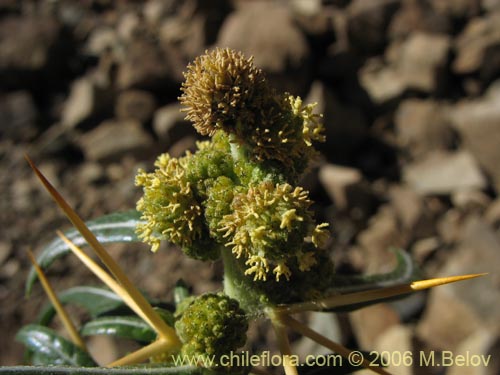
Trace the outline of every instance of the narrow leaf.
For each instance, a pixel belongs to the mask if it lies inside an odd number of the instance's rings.
[[[78,286],[65,290],[57,295],[62,304],[74,304],[83,308],[94,318],[109,312],[125,306],[121,298],[113,292],[105,288],[89,286]],[[49,325],[56,312],[50,303],[40,313],[37,320],[40,325]]]
[[[37,354],[33,357],[39,362],[45,362],[39,364],[50,365],[92,366],[96,366],[90,355],[71,342],[60,336],[56,332],[49,328],[36,325],[26,325],[16,334],[16,340],[24,344],[30,350]]]
[[[154,341],[157,336],[156,332],[146,323],[140,318],[133,316],[110,316],[95,319],[87,323],[82,327],[81,332],[82,336],[99,335],[110,335],[147,343]]]
[[[411,257],[405,250],[396,248],[389,249],[395,254],[397,263],[394,269],[388,273],[369,275],[335,275],[332,287],[332,291],[343,294],[348,293],[357,292],[365,290],[384,287],[398,284],[407,283],[422,277],[420,271]]]
[[[95,235],[100,243],[140,242],[135,232],[136,225],[140,222],[140,212],[133,210],[125,212],[111,214],[86,222],[87,226]],[[69,247],[59,236],[43,248],[37,259],[38,263],[42,269],[46,269],[57,259],[69,253],[70,251]],[[84,246],[88,244],[80,233],[74,227],[63,234],[78,246]],[[37,277],[35,270],[32,267],[27,279],[25,292],[28,296],[31,291],[32,287]]]

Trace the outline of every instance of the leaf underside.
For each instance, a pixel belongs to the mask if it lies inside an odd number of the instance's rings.
[[[60,336],[53,329],[37,325],[31,324],[23,327],[16,335],[16,340],[22,343],[35,354],[32,359],[39,365],[65,365],[89,367],[97,366],[89,354],[68,340]]]

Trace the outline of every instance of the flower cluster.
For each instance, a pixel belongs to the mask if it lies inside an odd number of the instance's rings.
[[[325,224],[314,226],[311,212],[309,208],[312,202],[308,198],[308,193],[299,187],[294,188],[288,184],[274,184],[270,182],[264,182],[258,185],[250,187],[247,192],[236,194],[231,203],[231,213],[224,216],[220,223],[220,229],[229,240],[225,245],[230,247],[237,258],[244,257],[249,268],[244,273],[248,275],[254,275],[254,280],[266,280],[271,269],[277,281],[283,276],[289,281],[291,274],[288,264],[291,258],[295,258],[301,271],[308,271],[316,263],[315,252],[304,250],[304,238],[310,237],[315,246],[322,246],[325,235]]]
[[[304,171],[312,154],[312,141],[324,141],[323,128],[318,115],[312,113],[314,106],[302,106],[302,100],[286,94],[278,95],[268,87],[262,72],[254,67],[251,59],[245,59],[243,55],[228,49],[217,49],[200,57],[189,65],[185,76],[186,80],[182,87],[183,93],[179,100],[186,106],[187,119],[192,121],[195,128],[203,135],[213,135],[218,129],[234,136],[234,142],[250,149],[251,158],[260,162],[268,160],[273,160],[289,166],[291,160],[294,175],[298,175]]]
[[[147,173],[140,169],[136,178],[136,186],[143,186],[144,194],[137,204],[137,209],[142,212],[145,222],[140,224],[137,229],[140,238],[151,245],[153,251],[158,250],[161,240],[166,239],[175,244],[182,246],[189,246],[198,238],[200,238],[202,229],[201,208],[194,196],[192,189],[185,176],[185,170],[180,160],[171,157],[167,154],[161,154],[154,165],[158,168],[152,173]]]
[[[186,107],[187,117],[201,134],[212,136],[209,141],[198,142],[197,151],[178,159],[163,155],[158,159],[154,173],[138,172],[137,185],[143,187],[144,195],[136,207],[142,212],[144,221],[138,228],[139,236],[157,249],[161,240],[167,240],[181,246],[187,255],[202,260],[215,259],[227,252],[232,255],[242,278],[257,282],[266,290],[270,282],[279,283],[303,280],[303,274],[317,271],[322,248],[328,237],[327,224],[316,224],[310,209],[312,203],[305,189],[294,186],[314,155],[313,141],[324,141],[321,116],[313,112],[315,105],[303,105],[302,100],[287,94],[277,95],[269,88],[262,72],[253,66],[251,58],[247,59],[241,54],[228,49],[216,49],[196,59],[188,68],[180,102]]]

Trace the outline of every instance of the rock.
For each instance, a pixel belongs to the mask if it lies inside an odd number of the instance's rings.
[[[221,28],[217,42],[218,46],[231,48],[242,51],[247,57],[254,56],[254,64],[265,71],[272,85],[280,92],[286,91],[296,95],[304,95],[307,89],[311,73],[309,50],[305,37],[294,23],[290,8],[279,3],[263,1],[255,1],[244,3],[226,18]],[[255,20],[259,20],[257,28]],[[240,37],[245,34],[245,38]]]
[[[482,0],[481,3],[482,8],[486,11],[493,11],[500,10],[500,1],[496,0]]]
[[[412,328],[399,324],[394,324],[385,331],[380,334],[370,349],[375,351],[378,353],[383,353],[388,365],[385,369],[388,373],[402,375],[414,375],[411,363],[418,367],[418,357],[414,356],[418,353],[414,351],[413,338],[413,332]]]
[[[386,30],[391,18],[400,6],[401,0],[387,0],[375,1],[353,0],[346,9],[347,13],[347,26],[350,44],[358,51],[364,54],[371,54],[383,51],[386,43]]]
[[[153,119],[153,129],[158,137],[164,145],[170,145],[178,141],[185,136],[196,136],[196,132],[190,122],[185,119],[185,114],[181,110],[182,106],[178,103],[172,103],[156,110]]]
[[[308,315],[309,317],[308,326],[317,332],[321,332],[322,335],[335,342],[342,342],[342,329],[339,320],[335,314],[319,312],[312,312]],[[311,340],[306,337],[303,337],[293,344],[292,352],[298,355],[302,358],[304,358],[312,353],[316,355],[326,355],[331,353],[332,351]]]
[[[306,16],[312,16],[316,15],[320,13],[324,10],[322,6],[322,0],[291,0],[290,5],[293,11],[301,15]]]
[[[104,335],[96,335],[90,337],[87,344],[88,349],[92,356],[97,362],[99,364],[103,365],[103,366],[112,362],[119,358],[119,351],[116,345],[116,341],[112,337]]]
[[[388,205],[383,205],[379,210],[370,220],[367,228],[358,235],[358,243],[362,250],[364,256],[363,260],[365,264],[365,273],[369,274],[378,273],[384,273],[392,271],[395,265],[395,258],[393,252],[388,250],[392,247],[404,247],[405,243],[404,237],[399,228],[396,215],[392,207]]]
[[[12,16],[3,18],[0,23],[0,73],[3,78],[6,71],[16,72],[17,71],[38,71],[46,67],[51,57],[51,49],[57,41],[60,26],[55,19],[44,17],[23,17]]]
[[[0,269],[0,279],[7,279],[12,278],[15,274],[19,272],[20,267],[20,263],[18,259],[13,258],[5,262]]]
[[[172,53],[178,55],[183,61],[183,65],[192,60],[197,56],[203,53],[207,46],[213,45],[217,38],[222,23],[232,8],[229,0],[214,0],[209,3],[201,0],[188,0],[181,2],[172,2],[168,4],[170,9],[170,14],[162,19],[159,31],[159,36],[162,46],[166,53]]]
[[[476,212],[483,213],[486,209],[490,203],[490,198],[484,193],[480,191],[476,190],[461,190],[453,193],[451,199],[454,206],[465,212]]]
[[[322,113],[326,139],[325,143],[318,143],[316,147],[318,150],[337,162],[347,162],[359,157],[359,149],[368,136],[366,119],[356,106],[343,103],[334,91],[319,81],[315,81],[312,85],[309,93],[304,102],[309,103],[318,102],[315,113]]]
[[[18,91],[5,95],[0,103],[0,136],[16,140],[30,140],[36,133],[36,121],[38,114],[37,109],[29,92],[25,91]]]
[[[396,68],[385,64],[382,58],[373,58],[366,61],[360,71],[359,76],[360,83],[367,92],[372,100],[373,101],[378,104],[391,100],[402,95],[406,88],[406,84]]]
[[[444,243],[449,245],[457,243],[461,239],[462,235],[463,215],[462,213],[455,209],[450,209],[442,216],[437,224],[437,230],[439,235],[441,239]]]
[[[480,12],[480,0],[430,0],[429,2],[435,12],[444,14],[451,18],[463,19],[464,18],[471,18],[477,16]]]
[[[88,123],[92,123],[97,118],[110,114],[114,98],[114,94],[112,89],[107,82],[100,80],[97,74],[90,74],[76,80],[72,83],[70,93],[68,98],[64,104],[61,115],[61,121],[64,126],[68,128],[74,128],[78,126],[85,127]]]
[[[103,26],[95,29],[91,33],[85,46],[85,52],[90,55],[95,56],[99,56],[107,51],[111,51],[115,50],[118,46],[118,37],[115,29],[111,27],[107,26]]]
[[[172,82],[180,79],[178,72],[171,62],[163,52],[158,44],[144,36],[135,36],[126,46],[124,53],[124,59],[118,67],[117,78],[117,84],[118,88],[123,89],[134,88],[152,90],[164,90],[172,85]]]
[[[336,41],[336,19],[340,12],[335,8],[322,6],[321,1],[315,0],[296,0],[291,2],[290,6],[292,10],[294,18],[297,24],[304,33],[313,52],[317,55],[322,55],[330,45]]]
[[[462,343],[453,353],[454,363],[447,371],[447,375],[492,375],[500,373],[500,360],[497,355],[500,351],[500,336],[497,332],[481,329],[471,335],[466,339]],[[467,359],[467,362],[463,361],[459,361],[462,359]]]
[[[2,266],[7,259],[8,259],[10,255],[12,250],[12,245],[7,242],[2,241],[1,243],[0,241],[0,266]]]
[[[458,104],[450,110],[450,118],[454,126],[464,141],[465,145],[469,150],[492,180],[497,192],[500,191],[500,170],[498,167],[498,160],[500,160],[500,149],[498,146],[500,143],[500,107],[498,104],[500,100],[500,81],[495,82],[497,83],[492,84],[484,97],[474,100],[464,101]]]
[[[425,92],[434,92],[438,87],[442,72],[446,65],[451,44],[449,37],[442,35],[436,35],[418,32],[411,35],[402,45],[395,57],[399,73],[403,76],[403,80],[409,88]]]
[[[387,303],[381,303],[360,309],[353,312],[349,315],[350,321],[356,338],[362,349],[371,350],[379,337],[382,334],[393,326],[400,323],[398,314]]]
[[[392,43],[386,52],[387,65],[381,58],[369,60],[360,71],[360,82],[367,91],[374,102],[381,103],[398,97],[408,90],[415,90],[427,93],[438,90],[443,80],[443,74],[445,70],[451,43],[449,37],[441,35],[435,35],[419,32],[414,32],[405,41]]]
[[[434,152],[428,155],[424,160],[413,163],[409,165],[404,169],[403,174],[404,180],[416,191],[423,194],[450,194],[457,191],[464,190],[477,189],[481,190],[486,188],[486,181],[474,159],[468,151],[459,151],[457,152]]]
[[[125,155],[130,156],[143,157],[145,152],[150,153],[152,152],[153,141],[151,136],[143,130],[141,126],[138,122],[131,120],[126,121],[112,120],[103,122],[100,126],[81,136],[78,142],[82,148],[85,155],[90,161],[106,161],[119,160]]]
[[[492,202],[487,209],[484,216],[485,221],[492,226],[496,228],[500,227],[500,198],[498,198]]]
[[[150,0],[144,3],[142,12],[147,23],[148,23],[154,26],[158,25],[164,18],[170,15],[175,11],[176,1],[174,0]]]
[[[429,296],[427,307],[421,320],[417,326],[417,335],[434,349],[443,350],[455,350],[464,339],[478,329],[484,328],[477,316],[475,316],[466,303],[453,295],[442,286],[432,289]]]
[[[463,31],[456,39],[455,47],[456,51],[456,57],[453,62],[452,67],[453,71],[459,74],[468,74],[479,71],[480,77],[487,81],[491,78],[497,76],[500,70],[498,63],[500,43],[500,12],[493,12],[482,17],[471,19]]]
[[[77,178],[80,182],[80,183],[84,185],[88,185],[94,183],[103,179],[104,177],[104,170],[101,164],[93,162],[87,162],[82,164],[77,172]]]
[[[455,138],[453,130],[446,115],[442,104],[434,101],[417,99],[409,99],[402,102],[397,109],[395,116],[396,135],[399,145],[403,148],[415,159],[419,158],[431,151],[451,149],[454,144]]]
[[[438,249],[441,243],[438,237],[427,237],[429,238],[424,238],[417,241],[413,244],[411,251],[413,257],[417,262],[420,265],[424,264],[425,260]]]
[[[115,112],[116,118],[120,120],[135,120],[141,123],[146,123],[152,118],[156,105],[156,100],[152,94],[146,91],[140,90],[128,90],[119,94],[116,101]]]
[[[349,192],[356,188],[360,189],[362,184],[363,178],[362,174],[356,169],[329,164],[321,167],[319,173],[319,178],[323,186],[333,202],[339,210],[345,210],[360,201],[355,198],[353,200],[352,193],[348,199]]]
[[[443,276],[489,272],[489,275],[480,278],[442,286],[432,289],[428,306],[421,321],[418,326],[418,334],[436,348],[447,350],[456,350],[463,341],[479,329],[487,329],[498,334],[500,330],[500,292],[497,271],[500,265],[500,241],[493,230],[479,218],[471,216],[463,226],[463,239],[460,245],[448,259],[438,276]]]
[[[404,230],[411,233],[412,238],[419,238],[427,236],[431,234],[433,230],[434,223],[427,210],[425,210],[423,198],[413,190],[408,187],[399,185],[395,185],[390,188],[389,193],[390,202],[395,211],[399,222]]]
[[[407,0],[402,2],[401,8],[395,13],[388,28],[388,34],[391,40],[408,37],[411,33],[418,32],[445,34],[449,34],[452,30],[452,26],[449,18],[445,15],[434,11],[430,5],[426,2],[415,0]]]
[[[143,27],[143,20],[137,12],[130,11],[121,16],[118,23],[116,27],[116,33],[118,37],[122,43],[128,43],[133,39],[136,34],[141,32],[141,28]],[[115,47],[121,47],[120,43],[116,43]]]

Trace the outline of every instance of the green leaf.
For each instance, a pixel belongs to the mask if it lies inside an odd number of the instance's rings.
[[[158,307],[154,307],[154,309],[160,316],[169,326],[174,327],[175,323],[175,319],[173,311],[168,310],[163,308]]]
[[[125,305],[120,297],[113,292],[104,288],[89,286],[78,286],[66,290],[58,294],[58,298],[62,304],[74,304],[84,308],[93,319],[108,312],[113,311],[121,307],[125,307]],[[38,317],[37,322],[41,325],[47,326],[52,320],[56,313],[53,305],[49,303],[43,308]]]
[[[176,284],[175,288],[174,289],[174,299],[175,305],[177,305],[183,301],[185,299],[191,295],[189,288],[185,282],[181,279],[179,279]]]
[[[229,375],[233,375],[229,372],[217,372],[213,370],[199,367],[186,366],[178,367],[154,367],[146,366],[124,367],[113,368],[93,367],[89,368],[81,367],[55,366],[12,366],[10,367],[0,367],[0,375],[216,375],[220,374]]]
[[[49,328],[37,325],[26,325],[16,334],[16,340],[24,344],[30,350],[35,353],[32,358],[39,364],[48,365],[61,365],[84,366],[96,366],[90,355],[71,342],[60,336],[56,332]]]
[[[335,292],[344,294],[345,293],[351,293],[371,289],[390,286],[410,282],[416,280],[419,276],[420,273],[417,266],[409,254],[405,250],[394,248],[389,249],[395,254],[397,262],[396,267],[392,271],[383,274],[365,275],[335,275],[333,283]]]
[[[110,316],[95,319],[87,323],[82,327],[81,332],[82,336],[99,335],[111,335],[147,343],[154,341],[157,335],[155,331],[145,322],[141,318],[132,316]]]
[[[136,242],[140,242],[135,232],[136,225],[141,221],[140,217],[141,215],[138,211],[132,210],[126,212],[110,214],[87,222],[87,225],[101,243]],[[57,238],[44,247],[37,259],[42,269],[46,269],[57,259],[69,253],[71,249],[59,238]],[[78,246],[85,246],[86,242],[77,230],[73,228],[64,233],[70,240]],[[26,295],[30,294],[33,285],[37,277],[36,273],[32,267],[28,276],[25,289]]]
[[[334,282],[335,284],[334,293],[339,294],[354,293],[368,290],[377,289],[408,283],[417,280],[420,276],[420,271],[410,255],[405,251],[401,249],[391,248],[390,250],[394,252],[397,259],[397,264],[394,270],[388,273],[383,274],[347,276],[343,276],[337,275]],[[370,301],[353,304],[346,306],[338,307],[326,310],[332,312],[350,312],[368,306],[384,302],[389,302],[407,297],[410,294],[402,294],[397,296],[375,299]]]

